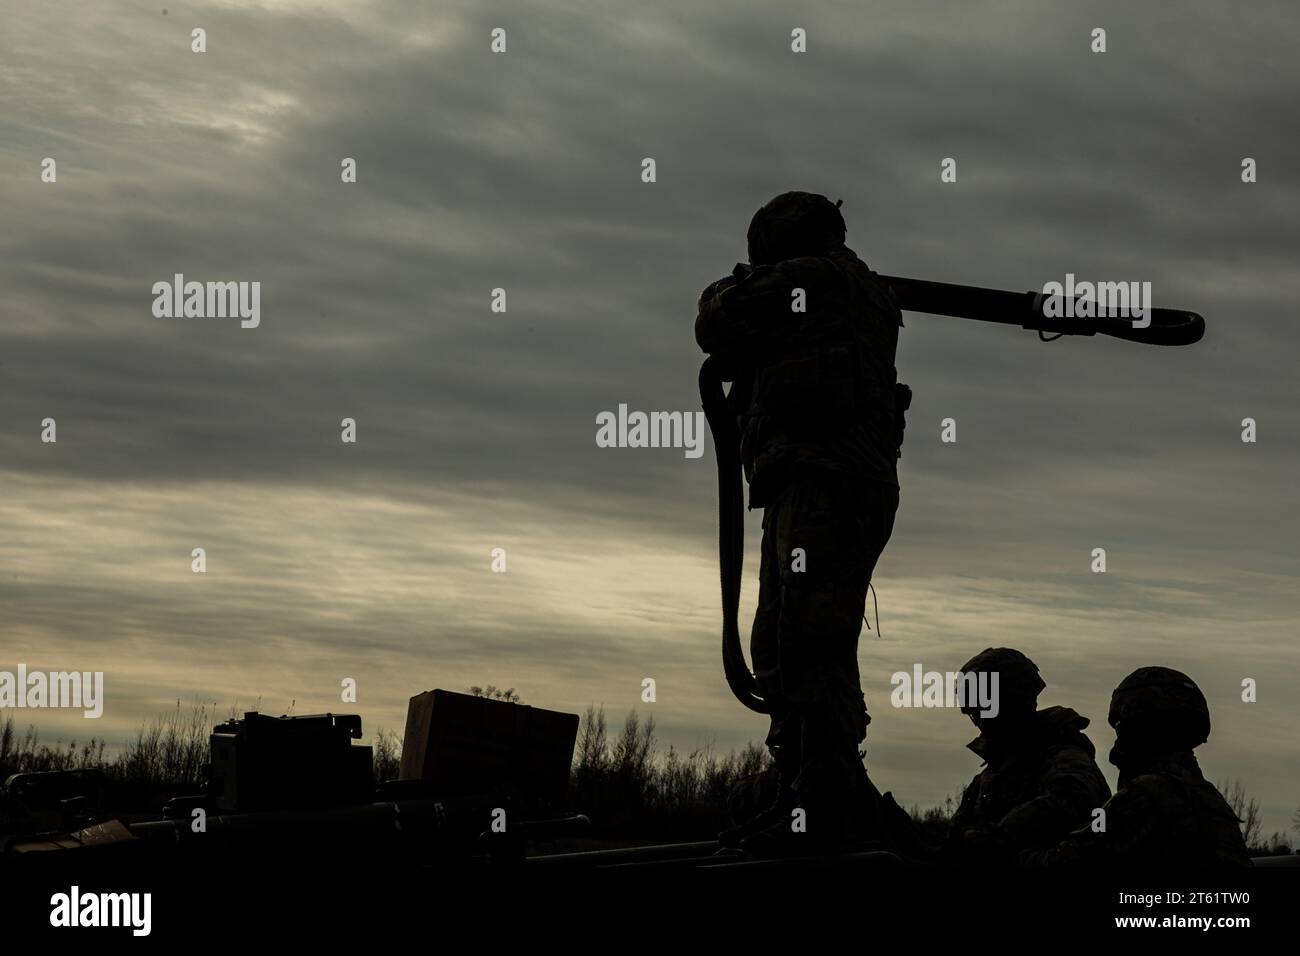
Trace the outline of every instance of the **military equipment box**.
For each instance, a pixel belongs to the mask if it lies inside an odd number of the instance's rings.
[[[333,806],[370,800],[373,793],[373,768],[372,747],[352,745],[351,741],[361,736],[360,716],[327,714],[292,717],[272,717],[248,711],[242,718],[216,725],[210,738],[211,754],[208,795],[214,808],[228,813]]]
[[[399,773],[404,780],[423,780],[438,796],[461,796],[501,789],[514,794],[533,810],[563,805],[578,726],[578,716],[436,689],[410,698]]]

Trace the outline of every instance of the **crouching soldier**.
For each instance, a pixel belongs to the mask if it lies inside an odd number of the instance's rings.
[[[1108,759],[1119,769],[1118,789],[1093,824],[1075,831],[1057,845],[1025,853],[1021,862],[1030,867],[1167,868],[1196,869],[1247,866],[1252,865],[1235,815],[1219,791],[1204,778],[1192,750],[1209,739],[1210,721],[1206,699],[1196,684],[1184,674],[1166,667],[1143,667],[1126,677],[1113,693],[1108,719],[1117,737]]]
[[[1110,789],[1095,760],[1095,747],[1083,733],[1090,721],[1070,708],[1057,706],[1037,710],[1037,697],[1045,686],[1036,666],[1022,652],[1007,648],[989,648],[977,655],[962,668],[962,674],[978,674],[997,675],[996,713],[983,717],[979,703],[967,701],[962,709],[981,732],[967,747],[986,762],[965,791],[953,819],[945,856],[956,865],[1013,866],[1022,852],[1053,846],[1075,829],[1086,824],[1110,796]]]

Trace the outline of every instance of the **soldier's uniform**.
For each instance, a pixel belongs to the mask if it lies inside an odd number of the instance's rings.
[[[1203,777],[1192,750],[1208,738],[1210,727],[1208,706],[1198,687],[1185,675],[1168,668],[1146,667],[1134,672],[1119,685],[1112,698],[1109,720],[1118,737],[1109,759],[1121,770],[1116,794],[1105,804],[1104,831],[1084,826],[1054,846],[1026,853],[1021,862],[1028,867],[1091,867],[1117,871],[1122,868],[1199,869],[1252,864],[1236,816],[1218,790]]]
[[[1095,746],[1083,732],[1090,721],[1070,708],[1057,706],[1036,710],[1036,699],[1045,685],[1034,663],[1016,649],[987,648],[962,667],[962,674],[998,674],[998,716],[981,719],[978,706],[968,703],[962,709],[981,727],[981,734],[967,747],[985,761],[985,766],[966,788],[952,820],[946,856],[958,865],[1013,865],[1021,852],[1053,845],[1092,817],[1091,813],[1110,797],[1110,789],[1095,761]]]
[[[1095,760],[1095,747],[1082,732],[1090,721],[1070,708],[1057,706],[1034,712],[1031,729],[1016,747],[1005,752],[989,745],[982,735],[967,746],[988,762],[965,790],[952,822],[954,836],[1010,863],[1017,852],[1050,846],[1090,819],[1092,812],[1110,797],[1110,789]],[[977,830],[978,838],[972,841],[965,835],[967,830]]]
[[[749,488],[749,506],[764,508],[759,598],[750,641],[758,690],[771,706],[768,741],[789,799],[827,808],[820,820],[855,811],[844,809],[870,787],[858,753],[869,720],[859,681],[857,647],[871,573],[891,533],[898,504],[897,462],[901,433],[895,402],[895,355],[901,313],[892,293],[843,241],[844,227],[837,208],[823,197],[788,192],[758,211],[748,233],[752,264],[709,286],[701,296],[695,330],[700,347],[735,370],[731,400],[741,425],[741,457]],[[809,834],[819,822],[809,810]],[[795,311],[801,294],[806,311]]]

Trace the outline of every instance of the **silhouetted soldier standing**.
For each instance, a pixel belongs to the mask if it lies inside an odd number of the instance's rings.
[[[731,400],[741,426],[741,458],[749,488],[749,506],[764,508],[759,598],[750,642],[758,690],[770,706],[771,726],[766,742],[780,772],[780,795],[774,807],[730,837],[752,833],[746,848],[778,851],[791,833],[791,808],[807,811],[807,833],[798,848],[844,843],[875,835],[878,795],[868,779],[858,749],[869,721],[858,673],[857,646],[871,574],[891,534],[899,499],[897,473],[902,413],[897,408],[895,358],[901,312],[892,293],[844,242],[846,227],[837,205],[819,195],[793,191],[776,197],[755,213],[747,234],[750,263],[709,286],[700,297],[695,330],[698,345],[730,370]]]

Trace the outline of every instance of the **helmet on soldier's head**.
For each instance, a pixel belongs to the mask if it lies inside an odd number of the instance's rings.
[[[1148,750],[1167,751],[1191,750],[1208,739],[1211,727],[1207,701],[1196,683],[1187,675],[1167,667],[1153,666],[1140,668],[1127,676],[1113,692],[1107,720],[1119,738],[1141,741]]]
[[[839,209],[840,201],[833,203],[825,196],[794,190],[777,196],[761,207],[753,216],[747,234],[748,255],[751,265],[765,265],[803,256],[815,256],[843,244],[847,229]]]
[[[962,674],[977,673],[996,673],[998,677],[998,693],[1001,703],[1000,710],[1033,710],[1038,696],[1046,686],[1035,664],[1020,651],[1010,648],[986,648],[961,667]],[[980,710],[977,705],[972,707],[962,707],[963,713]]]

